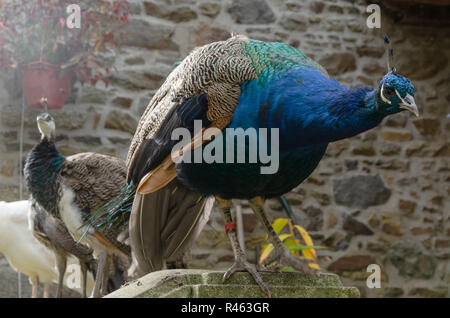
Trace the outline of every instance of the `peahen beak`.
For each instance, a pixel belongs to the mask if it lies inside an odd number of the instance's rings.
[[[419,117],[419,111],[414,99],[410,94],[408,94],[404,97],[406,98],[401,98],[400,108],[405,109],[411,112],[417,117]]]

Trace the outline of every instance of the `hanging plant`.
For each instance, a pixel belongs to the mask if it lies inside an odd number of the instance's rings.
[[[118,31],[128,20],[129,3],[125,0],[91,0],[80,4],[80,21],[79,28],[68,26],[67,20],[70,15],[67,11],[67,7],[72,4],[73,0],[39,0],[31,1],[24,0],[11,3],[0,2],[0,70],[19,70],[21,76],[23,93],[29,107],[41,108],[40,100],[43,96],[47,98],[49,108],[61,108],[70,94],[73,81],[77,80],[94,85],[100,80],[107,84],[106,76],[110,71],[112,61],[104,57],[113,52],[117,45],[116,38]]]

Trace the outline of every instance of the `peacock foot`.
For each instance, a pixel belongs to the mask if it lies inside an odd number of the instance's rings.
[[[236,259],[234,263],[224,274],[222,282],[224,282],[230,278],[233,273],[240,271],[246,271],[250,273],[258,285],[265,294],[269,297],[271,297],[271,295],[270,291],[268,287],[262,279],[255,266],[247,261],[245,257],[241,257]]]
[[[277,256],[275,262],[281,266],[290,266],[299,272],[314,276],[319,276],[320,272],[319,271],[308,266],[308,263],[313,263],[314,260],[305,259],[301,259],[295,256],[283,245],[282,248],[278,250]]]

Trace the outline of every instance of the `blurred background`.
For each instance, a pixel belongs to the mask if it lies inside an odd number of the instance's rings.
[[[332,257],[332,262],[326,269],[341,276],[345,285],[359,287],[362,297],[450,297],[450,264],[450,1],[422,0],[367,1],[361,0],[161,0],[143,1],[129,0],[129,14],[118,16],[124,25],[112,30],[114,49],[101,51],[99,60],[107,63],[101,76],[91,72],[83,78],[83,68],[72,83],[70,93],[62,108],[49,110],[56,122],[57,144],[64,156],[89,151],[113,155],[124,159],[141,114],[176,62],[181,60],[196,46],[228,38],[231,32],[247,35],[256,40],[285,42],[299,49],[325,67],[331,76],[343,84],[352,86],[363,85],[377,86],[386,69],[386,59],[382,36],[385,32],[390,36],[394,50],[394,64],[398,72],[412,80],[416,88],[416,102],[422,115],[417,119],[402,112],[386,119],[379,127],[356,137],[331,144],[325,157],[310,178],[286,196],[293,209],[298,222],[308,230],[317,245],[327,247],[318,251],[318,255]],[[19,73],[10,67],[0,73],[0,201],[19,200],[20,143],[23,94]],[[216,210],[192,249],[188,265],[193,268],[225,269],[231,265],[233,256],[220,215]],[[242,201],[246,246],[249,259],[255,259],[255,248],[264,232],[246,203]],[[26,106],[24,110],[23,146],[24,156],[39,139],[35,118],[39,110]],[[17,275],[0,255],[0,297],[17,297]],[[382,268],[381,289],[371,289],[366,286],[367,266],[374,263]],[[381,8],[381,28],[368,28],[366,23],[370,13],[365,10],[370,3],[378,3]],[[270,218],[286,217],[278,200],[270,200],[266,205]],[[98,50],[95,35],[80,44],[91,42],[90,49]],[[30,294],[26,276],[23,280],[23,295]],[[86,61],[85,68],[93,69],[92,61]],[[30,45],[41,39],[29,37]],[[78,1],[82,9],[89,1]],[[35,30],[41,37],[47,30]],[[75,58],[71,63],[82,63]]]

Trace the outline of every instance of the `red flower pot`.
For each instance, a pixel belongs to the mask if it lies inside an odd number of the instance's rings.
[[[69,69],[62,70],[61,66],[45,62],[40,61],[23,64],[21,69],[22,83],[22,89],[28,106],[33,108],[42,109],[42,106],[40,101],[42,97],[47,98],[48,108],[51,109],[61,109],[71,92],[73,76],[73,71]]]

